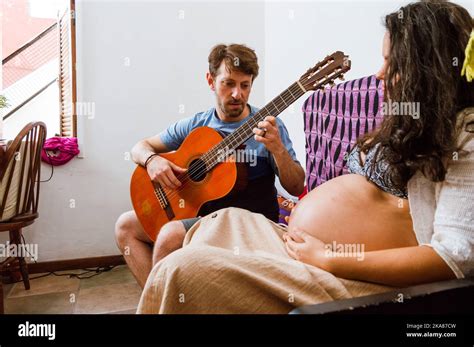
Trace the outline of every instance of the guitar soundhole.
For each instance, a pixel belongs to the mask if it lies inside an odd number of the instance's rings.
[[[194,159],[191,163],[188,168],[188,173],[192,181],[197,182],[201,181],[205,178],[206,174],[206,166],[203,160],[199,159]]]

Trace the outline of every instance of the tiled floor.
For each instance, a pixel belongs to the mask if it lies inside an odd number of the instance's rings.
[[[127,266],[123,265],[88,279],[79,279],[66,276],[56,276],[52,275],[30,281],[31,289],[26,292],[22,282],[11,285],[4,285],[5,305],[5,313],[28,314],[66,314],[70,313],[89,314],[101,314],[105,313],[118,314],[134,314],[140,298],[141,290]],[[70,271],[56,272],[60,274],[75,272],[79,273],[84,271]],[[34,274],[29,277],[35,277],[41,274]]]

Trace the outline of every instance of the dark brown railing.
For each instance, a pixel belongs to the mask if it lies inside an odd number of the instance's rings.
[[[4,89],[8,87],[52,60],[59,57],[57,38],[58,24],[55,23],[26,43],[2,60],[3,74],[3,87]]]
[[[32,95],[22,102],[20,104],[3,116],[3,120],[7,119],[16,112],[28,103],[33,99],[44,91],[50,86],[54,83],[58,81],[58,78],[54,78],[54,79],[41,88]]]
[[[4,65],[9,61],[25,50],[43,37],[47,35],[48,33],[52,31],[57,27],[57,23],[54,23],[49,27],[32,39],[16,50],[2,60],[2,65]]]

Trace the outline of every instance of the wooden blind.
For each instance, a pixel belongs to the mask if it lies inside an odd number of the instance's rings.
[[[59,84],[60,116],[60,135],[67,137],[76,137],[77,120],[76,109],[76,92],[75,45],[75,10],[74,1],[70,1],[70,10],[68,10],[58,18],[59,54]]]

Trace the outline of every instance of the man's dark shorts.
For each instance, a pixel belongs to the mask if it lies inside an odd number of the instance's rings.
[[[195,218],[182,219],[181,221],[183,224],[186,231],[187,232],[195,223],[201,219],[201,217],[193,217]]]

